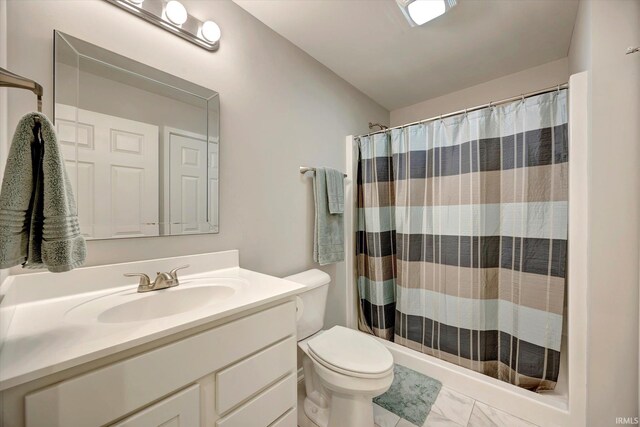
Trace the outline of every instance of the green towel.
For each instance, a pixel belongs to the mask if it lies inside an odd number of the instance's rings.
[[[334,169],[326,168],[325,171],[327,190],[328,206],[330,214],[344,214],[344,177],[343,173]]]
[[[0,194],[0,268],[6,268],[21,264],[26,268],[46,268],[52,272],[61,272],[68,271],[83,264],[86,256],[86,246],[84,238],[80,233],[75,200],[72,189],[58,145],[54,127],[46,117],[39,113],[29,113],[21,119],[16,129],[8,157]],[[39,119],[40,133],[33,131]]]
[[[317,168],[313,179],[314,187],[315,213],[314,242],[314,261],[322,265],[330,264],[344,260],[344,237],[343,214],[331,214],[328,207],[329,203],[327,188],[327,168]]]

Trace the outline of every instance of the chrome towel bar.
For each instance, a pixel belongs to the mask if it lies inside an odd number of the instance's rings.
[[[307,172],[315,172],[316,168],[312,167],[302,166],[299,169],[299,170],[301,174],[305,174]],[[347,174],[343,174],[345,178],[346,176],[347,178]]]

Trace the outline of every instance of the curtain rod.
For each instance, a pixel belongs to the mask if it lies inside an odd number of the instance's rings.
[[[558,85],[540,90],[527,93],[497,101],[493,101],[488,103],[438,116],[409,123],[370,133],[357,136],[354,139],[388,132],[392,130],[429,122],[461,114],[475,111],[490,107],[501,105],[521,99],[569,88],[569,83],[564,83]]]
[[[33,80],[18,75],[0,67],[0,87],[26,89],[32,91],[37,97],[37,106],[38,112],[41,112],[42,108],[43,87],[38,83]]]

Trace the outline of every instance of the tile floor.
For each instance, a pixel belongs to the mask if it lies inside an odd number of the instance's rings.
[[[443,386],[425,422],[424,427],[536,427],[535,425],[462,394],[447,387]],[[374,416],[377,427],[419,427],[405,420],[377,405],[374,405]],[[304,397],[304,387],[299,387],[298,392],[299,427],[316,427],[304,415],[303,403]]]

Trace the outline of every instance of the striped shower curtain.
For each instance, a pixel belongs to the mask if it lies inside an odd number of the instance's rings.
[[[568,206],[568,162],[567,90],[558,90],[506,104],[359,138],[357,260],[358,289],[360,302],[360,329],[416,350],[531,390],[554,389],[559,374],[566,277]]]

